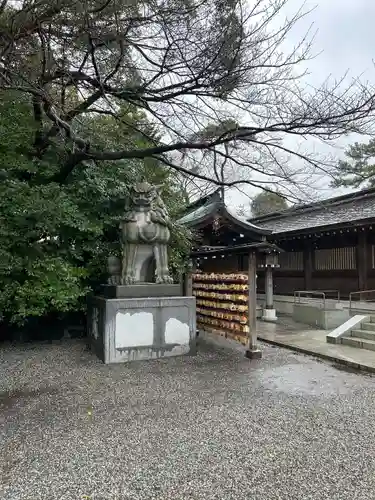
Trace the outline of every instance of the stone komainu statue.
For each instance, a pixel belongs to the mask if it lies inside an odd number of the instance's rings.
[[[120,285],[121,283],[121,261],[118,257],[114,256],[109,256],[107,260],[107,273],[108,275],[107,284],[112,285]]]
[[[146,182],[135,184],[130,193],[130,207],[126,212],[120,224],[123,257],[121,279],[121,284],[130,284],[146,281],[147,271],[151,261],[155,259],[155,283],[174,283],[169,273],[167,248],[170,238],[170,220],[165,206],[159,194],[160,186],[154,186]]]

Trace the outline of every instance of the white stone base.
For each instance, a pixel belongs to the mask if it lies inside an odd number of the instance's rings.
[[[277,320],[276,311],[275,309],[263,309],[263,314],[261,319],[264,321],[272,322]]]
[[[139,360],[151,359],[196,353],[196,320],[195,297],[157,297],[108,299],[101,297],[93,297],[89,303],[88,316],[88,336],[94,351],[104,363],[122,363]]]

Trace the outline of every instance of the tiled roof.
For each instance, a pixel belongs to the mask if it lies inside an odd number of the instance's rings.
[[[219,188],[208,194],[197,199],[188,205],[185,209],[185,213],[191,212],[192,211],[204,205],[213,201],[220,201],[222,198],[222,192],[220,188]]]
[[[183,225],[192,225],[197,224],[206,217],[215,212],[218,207],[218,203],[219,202],[215,201],[208,204],[201,206],[194,210],[188,213],[178,220],[179,223]]]
[[[308,205],[261,217],[250,219],[249,222],[255,224],[259,227],[270,230],[274,233],[283,233],[303,230],[348,223],[370,219],[375,219],[375,190],[370,190],[354,195],[349,195],[336,198],[319,203]]]
[[[201,206],[186,214],[178,220],[178,223],[191,227],[196,227],[213,217],[219,215],[233,223],[236,226],[245,232],[246,230],[254,233],[265,234],[271,232],[266,229],[258,226],[248,221],[239,218],[228,210],[222,200],[215,199]]]

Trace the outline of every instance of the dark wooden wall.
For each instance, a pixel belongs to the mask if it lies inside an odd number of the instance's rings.
[[[352,291],[375,289],[375,231],[371,228],[359,228],[340,229],[332,232],[292,237],[275,238],[274,242],[284,250],[285,254],[280,256],[280,268],[274,270],[274,288],[275,294],[291,295],[297,290],[339,290],[341,297],[347,298]],[[200,260],[200,267],[206,272],[233,272],[242,271],[247,272],[247,255],[226,255],[223,259],[219,256],[213,259]],[[258,268],[257,275],[257,288],[260,293],[264,292],[264,270]]]
[[[293,294],[295,290],[339,290],[342,297],[347,298],[350,292],[375,288],[375,269],[372,269],[372,246],[375,242],[375,233],[367,228],[351,228],[319,235],[309,235],[298,237],[294,239],[286,239],[277,243],[287,252],[303,252],[303,268],[296,270],[285,270],[281,268],[275,271],[274,280],[276,294]],[[328,251],[328,259],[324,270],[319,265],[319,256],[324,250]]]
[[[223,258],[220,256],[216,256],[216,258],[208,257],[207,259],[201,258],[199,262],[199,267],[203,272],[227,273],[238,272],[240,267],[239,264],[239,255],[227,255]]]

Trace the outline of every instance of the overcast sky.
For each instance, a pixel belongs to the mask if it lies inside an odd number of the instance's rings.
[[[317,6],[307,17],[300,21],[291,34],[289,41],[292,46],[298,43],[304,35],[309,27],[313,23],[313,31],[317,31],[312,52],[319,55],[313,60],[308,62],[309,75],[305,79],[314,86],[318,86],[330,75],[338,79],[349,70],[349,77],[361,77],[361,81],[369,81],[375,85],[375,71],[373,63],[375,59],[375,36],[374,31],[375,9],[375,0],[308,0],[305,5],[307,9]],[[249,197],[255,192],[243,185],[241,189],[245,194],[234,188],[227,193],[227,203],[232,206],[236,206],[249,203]],[[338,141],[333,151],[330,146],[329,151],[342,157],[344,148],[355,138],[344,138]],[[333,191],[327,188],[327,183],[323,183],[319,197],[327,197],[346,192],[342,190]],[[288,10],[291,14],[301,7],[301,0],[289,0]],[[317,148],[313,140],[308,140],[304,148]],[[322,153],[328,152],[328,147],[318,146],[322,149]]]

